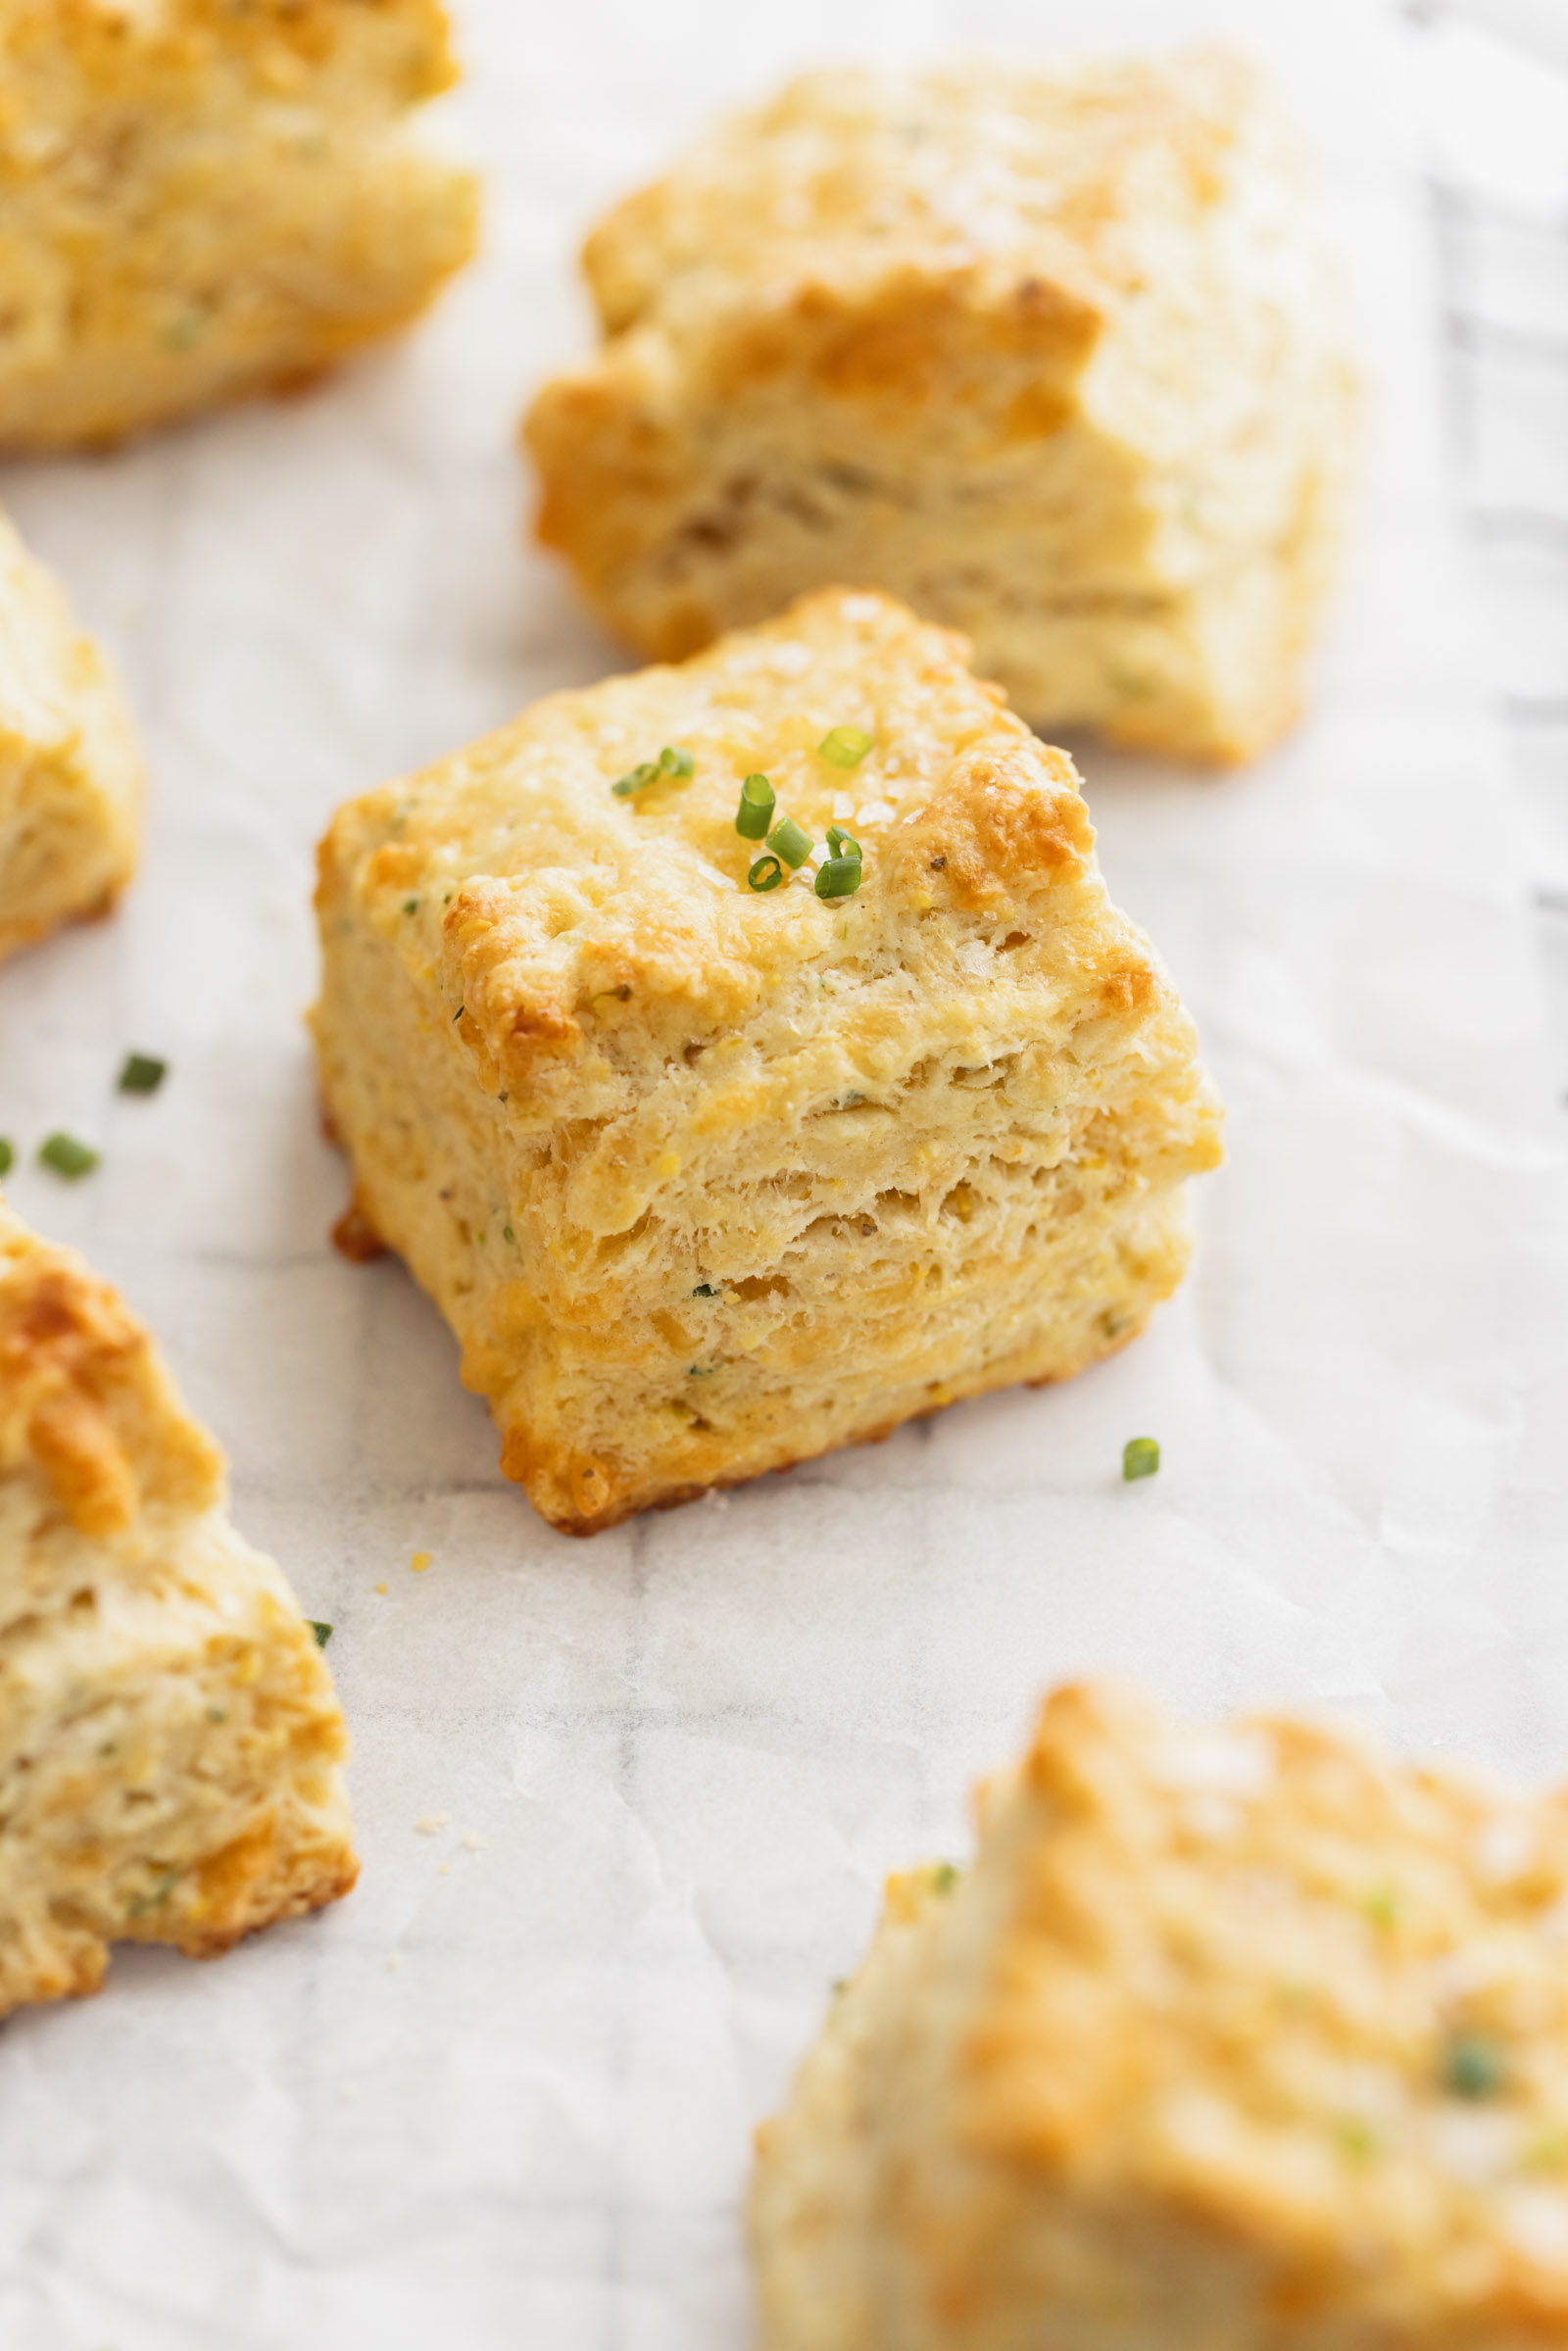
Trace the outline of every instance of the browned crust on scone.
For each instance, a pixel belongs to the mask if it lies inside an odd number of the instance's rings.
[[[0,1572],[0,2009],[96,1991],[115,1941],[163,1942],[195,1956],[216,1956],[252,1932],[340,1898],[358,1875],[340,1771],[348,1740],[326,1664],[278,1569],[237,1537],[221,1509],[225,1469],[217,1444],[190,1416],[151,1338],[117,1293],[76,1255],[34,1235],[0,1200],[0,1471],[8,1537]]]
[[[106,1536],[125,1527],[146,1500],[196,1509],[212,1503],[220,1490],[221,1462],[217,1447],[185,1411],[145,1332],[111,1286],[97,1278],[74,1253],[52,1249],[14,1224],[0,1195],[0,1473],[29,1457],[46,1473],[59,1504],[81,1533]]]
[[[575,1513],[553,1508],[542,1498],[534,1452],[520,1427],[504,1432],[500,1464],[504,1477],[524,1487],[535,1509],[559,1534],[584,1539],[606,1532],[648,1510],[667,1511],[701,1500],[710,1493],[735,1491],[819,1460],[846,1444],[866,1446],[887,1443],[900,1429],[934,1419],[952,1405],[1016,1386],[1039,1390],[1054,1386],[1119,1352],[1143,1332],[1152,1312],[1152,1307],[1101,1347],[1085,1351],[1077,1363],[1035,1377],[1016,1370],[946,1385],[942,1394],[845,1439],[837,1439],[786,1460],[771,1461],[746,1474],[632,1489],[595,1513]],[[554,1482],[582,1475],[568,1463]]]
[[[692,663],[548,699],[494,735],[339,810],[321,848],[318,901],[325,970],[315,1023],[327,1113],[353,1163],[353,1204],[338,1237],[360,1256],[373,1236],[400,1252],[460,1338],[465,1384],[488,1401],[503,1440],[503,1468],[558,1530],[583,1536],[884,1434],[964,1396],[1071,1375],[1125,1343],[1181,1279],[1191,1252],[1183,1181],[1219,1161],[1218,1114],[1188,1019],[1151,945],[1107,901],[1072,761],[1038,741],[967,668],[962,641],[868,591],[827,590]],[[754,896],[734,795],[754,768],[771,773],[782,806],[816,839],[847,819],[863,833],[865,888],[844,908],[804,888]],[[639,805],[616,791],[616,766],[662,741],[688,745],[692,773]],[[867,736],[854,778],[823,744],[851,721]]]

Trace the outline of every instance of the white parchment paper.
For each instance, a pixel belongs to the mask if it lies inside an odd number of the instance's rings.
[[[1086,1669],[1139,1674],[1186,1708],[1306,1700],[1374,1720],[1396,1741],[1568,1772],[1568,1216],[1546,1125],[1538,995],[1507,800],[1474,714],[1468,627],[1450,558],[1431,357],[1435,326],[1391,20],[1355,0],[800,0],[775,11],[682,0],[473,0],[461,11],[472,78],[458,113],[493,177],[488,251],[423,330],[302,403],[242,411],[106,460],[6,469],[0,494],[117,651],[153,753],[157,788],[146,871],[116,922],[64,937],[0,972],[0,1127],[29,1152],[57,1125],[103,1146],[102,1170],[74,1189],[24,1163],[16,1204],[124,1284],[234,1458],[236,1515],[336,1631],[330,1653],[354,1730],[363,1885],[331,1914],[265,1936],[216,1967],[127,1952],[97,2002],[16,2018],[0,2032],[0,2344],[8,2351],[738,2351],[749,2330],[737,2218],[750,2137],[868,1930],[885,1869],[964,1844],[967,1784],[1017,1742],[1044,1685]],[[1244,776],[1202,783],[1083,753],[1112,892],[1153,932],[1195,1009],[1231,1108],[1229,1168],[1201,1188],[1202,1260],[1189,1289],[1128,1355],[1056,1393],[1004,1395],[751,1490],[577,1544],[550,1533],[495,1470],[496,1443],[441,1323],[393,1261],[355,1271],[324,1245],[345,1180],[318,1135],[301,1016],[314,989],[310,853],[333,804],[620,660],[518,532],[524,493],[510,435],[524,391],[587,333],[571,261],[582,225],[712,110],[809,61],[957,43],[1157,39],[1236,27],[1278,66],[1320,148],[1356,287],[1373,400],[1366,523],[1312,720],[1279,756]],[[151,1102],[111,1091],[126,1047],[169,1055],[173,1074]],[[1158,1480],[1119,1483],[1123,1440],[1161,1439]]]

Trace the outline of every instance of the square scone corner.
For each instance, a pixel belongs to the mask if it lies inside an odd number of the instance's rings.
[[[649,658],[679,659],[726,628],[760,621],[798,593],[844,578],[879,586],[971,638],[979,665],[1042,732],[1089,726],[1129,745],[1207,764],[1250,758],[1291,725],[1342,530],[1353,431],[1353,378],[1339,289],[1303,147],[1261,77],[1232,54],[1200,50],[1158,56],[815,72],[714,129],[598,224],[583,257],[603,334],[598,351],[543,387],[525,426],[541,479],[540,537],[566,557],[599,613]]]
[[[1185,1177],[1218,1161],[1218,1112],[1188,1019],[1145,938],[1107,901],[1071,760],[1041,744],[967,668],[963,644],[881,596],[834,589],[690,660],[544,700],[485,741],[341,808],[320,849],[321,994],[316,1020],[326,1117],[353,1163],[355,1223],[401,1252],[461,1339],[465,1382],[487,1398],[503,1436],[502,1464],[553,1525],[579,1534],[858,1441],[986,1388],[1064,1378],[1125,1343],[1180,1280],[1190,1252]]]
[[[77,624],[60,584],[28,552],[8,519],[0,514],[0,958],[66,922],[105,912],[131,876],[139,855],[143,786],[142,759],[130,718],[102,654]]]
[[[115,1941],[164,1942],[193,1956],[216,1956],[252,1931],[314,1909],[349,1891],[357,1875],[342,1769],[347,1738],[320,1645],[329,1629],[305,1622],[278,1568],[244,1542],[225,1516],[223,1458],[187,1410],[146,1330],[77,1253],[40,1240],[0,1200],[0,2016],[19,2005],[97,1990]]]
[[[1395,1763],[1328,1724],[1265,1715],[1211,1726],[1174,1722],[1130,1693],[1092,1684],[1054,1692],[1019,1766],[981,1786],[973,1865],[939,1864],[891,1878],[883,1922],[863,1963],[837,1993],[780,2115],[761,2128],[751,2210],[762,2351],[1526,2351],[1568,2341],[1568,1790],[1528,1793],[1457,1771]]]
[[[478,194],[474,173],[444,154],[430,131],[427,104],[457,77],[440,0],[10,0],[0,11],[0,449],[41,450],[111,442],[217,403],[308,381],[359,346],[412,319],[475,249]]]

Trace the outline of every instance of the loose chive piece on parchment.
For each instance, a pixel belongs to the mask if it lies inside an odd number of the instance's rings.
[[[1160,1448],[1157,1441],[1147,1437],[1140,1437],[1128,1440],[1123,1450],[1122,1473],[1124,1481],[1130,1482],[1156,1475],[1160,1467]]]
[[[324,1649],[334,1631],[332,1624],[317,1620],[306,1620],[315,1638],[318,1646]]]
[[[8,1138],[0,1138],[0,1178],[9,1173],[15,1162],[15,1148]]]
[[[40,1147],[37,1154],[39,1161],[67,1180],[75,1181],[92,1172],[100,1163],[100,1153],[63,1131],[49,1136]]]
[[[127,1053],[121,1069],[117,1083],[119,1092],[129,1094],[151,1095],[159,1089],[167,1073],[167,1061],[159,1057],[132,1052]]]

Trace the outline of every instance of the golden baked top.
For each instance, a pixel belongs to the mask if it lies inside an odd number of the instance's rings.
[[[456,77],[445,9],[435,0],[249,0],[239,8],[230,0],[8,0],[0,13],[0,184],[58,167],[72,90],[76,104],[91,109],[111,95],[118,103],[169,105],[182,85],[204,102],[217,73],[248,86],[256,96],[284,102],[309,81],[314,100],[329,88],[338,108],[411,106],[448,87]]]
[[[1051,1699],[1016,1782],[984,1797],[1004,1849],[991,1858],[1010,1887],[962,2060],[958,2128],[973,2150],[1082,2187],[1134,2186],[1200,2223],[1265,2244],[1324,2295],[1337,2269],[1352,2298],[1407,2295],[1472,2309],[1479,2331],[1568,2318],[1568,1794],[1524,1798],[1449,1773],[1382,1761],[1346,1736],[1297,1721],[1258,1718],[1221,1731],[1175,1730],[1133,1698],[1071,1688]]]
[[[744,300],[782,315],[805,296],[828,311],[882,284],[968,271],[980,294],[1006,292],[1016,303],[1019,327],[1091,334],[1103,315],[1146,294],[1157,271],[1193,268],[1189,250],[1255,166],[1300,173],[1295,143],[1248,65],[1217,48],[1154,58],[1062,61],[1037,71],[982,61],[917,69],[837,69],[802,75],[768,104],[731,119],[699,142],[664,179],[625,200],[590,236],[583,259],[607,332],[655,319],[670,330],[699,331]],[[905,348],[882,352],[890,391],[924,354],[906,326]],[[862,336],[844,362],[868,370],[878,363]]]
[[[58,1506],[80,1533],[99,1537],[120,1533],[149,1503],[201,1511],[221,1498],[223,1461],[213,1442],[188,1414],[150,1337],[110,1285],[95,1275],[76,1252],[51,1245],[29,1231],[0,1200],[0,1480],[31,1467],[43,1473]]]
[[[870,1103],[891,1074],[973,1042],[976,1061],[1073,1046],[1076,1069],[1102,1049],[1105,1097],[1191,1056],[1191,1029],[1141,935],[1107,905],[1072,761],[1039,742],[964,665],[962,642],[879,595],[830,589],[691,661],[550,697],[479,744],[340,809],[322,850],[324,920],[345,878],[355,913],[389,941],[416,988],[432,999],[514,1129],[622,1110],[653,1086],[691,1082],[700,1131],[825,1109],[848,1094]],[[852,898],[815,896],[810,863],[766,895],[748,886],[748,869],[764,846],[734,829],[741,785],[755,771],[772,780],[778,808],[822,846],[835,820],[861,844],[863,882]],[[689,755],[693,769],[619,798],[613,785],[665,750]],[[851,769],[820,750],[835,729],[858,730],[870,746]],[[1137,1054],[1118,1068],[1114,1038],[1138,1030]]]

